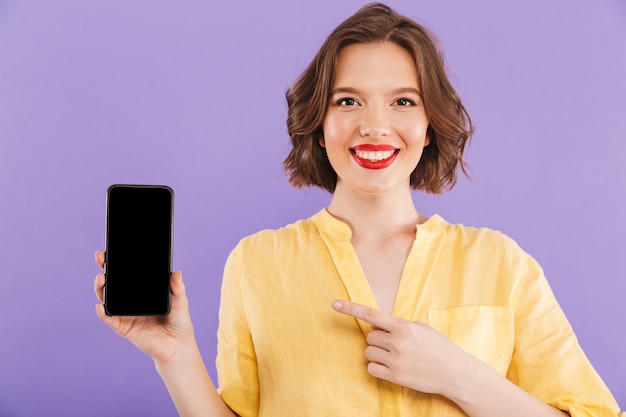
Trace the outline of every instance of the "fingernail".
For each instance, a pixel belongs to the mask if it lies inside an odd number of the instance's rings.
[[[332,303],[332,307],[336,310],[342,310],[343,306],[343,303],[340,301],[335,301]]]

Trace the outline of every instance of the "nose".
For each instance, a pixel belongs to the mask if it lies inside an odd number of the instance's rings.
[[[371,107],[364,111],[360,123],[359,131],[362,136],[369,137],[373,139],[377,139],[389,135],[391,130],[389,121],[385,114],[385,110],[375,107]]]

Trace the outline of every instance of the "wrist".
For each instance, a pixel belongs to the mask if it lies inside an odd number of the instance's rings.
[[[169,369],[183,368],[188,364],[202,359],[199,350],[194,338],[191,340],[184,340],[171,347],[168,351],[161,355],[152,357],[157,370],[161,375],[161,371],[166,371]]]
[[[463,382],[462,386],[455,388],[448,398],[454,402],[468,415],[495,415],[518,416],[563,416],[567,414],[542,402],[517,386],[495,370],[476,358],[475,368]]]
[[[457,362],[450,371],[449,383],[445,385],[441,394],[463,408],[467,405],[471,404],[477,397],[480,397],[479,391],[485,387],[489,380],[491,380],[495,377],[500,379],[501,375],[484,363],[472,355],[468,354],[465,360]]]

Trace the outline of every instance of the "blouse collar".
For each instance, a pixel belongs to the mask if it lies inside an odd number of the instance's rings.
[[[324,208],[310,218],[320,233],[324,234],[334,239],[343,240],[350,240],[352,236],[352,232],[350,226],[344,222],[330,214],[326,208]],[[421,240],[431,239],[445,230],[449,223],[438,214],[435,214],[423,223],[417,225],[416,235],[416,239]]]

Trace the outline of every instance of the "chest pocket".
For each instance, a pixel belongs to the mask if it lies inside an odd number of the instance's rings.
[[[468,306],[442,310],[428,310],[428,324],[445,335],[466,351],[489,365],[501,374],[506,375],[512,356],[514,344],[513,316],[508,308],[499,306]]]

